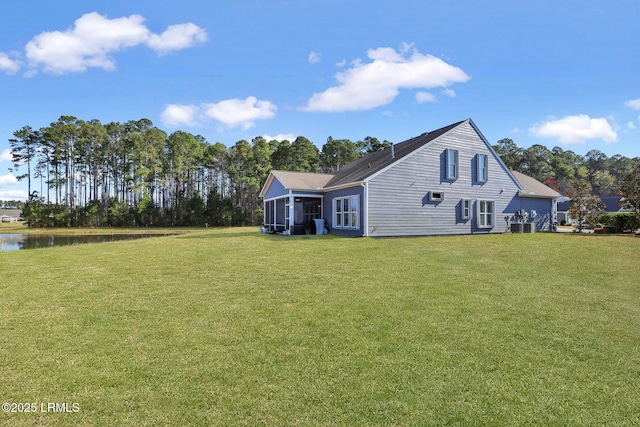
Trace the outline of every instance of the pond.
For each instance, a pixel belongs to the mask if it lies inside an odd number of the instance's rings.
[[[89,235],[55,234],[0,234],[0,251],[5,251],[40,248],[78,244],[99,243],[126,240],[132,240],[149,237],[162,236],[166,234],[93,234]]]

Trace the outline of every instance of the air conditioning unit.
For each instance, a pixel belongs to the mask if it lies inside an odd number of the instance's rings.
[[[511,223],[510,228],[512,233],[534,233],[535,231],[535,223],[530,223],[514,222],[516,223]]]
[[[524,231],[524,224],[522,223],[511,223],[511,232],[514,233],[523,233]]]

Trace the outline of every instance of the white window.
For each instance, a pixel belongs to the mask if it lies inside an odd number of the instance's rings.
[[[488,156],[479,154],[477,156],[477,182],[484,182],[488,181]]]
[[[471,215],[471,200],[467,199],[463,199],[461,202],[461,218],[467,220],[465,219],[470,219]]]
[[[333,204],[333,224],[334,228],[346,228],[355,229],[359,228],[359,196],[349,196],[347,197],[335,198]]]
[[[444,193],[442,192],[437,192],[431,191],[429,197],[430,201],[442,201],[444,198]]]
[[[478,213],[477,218],[478,222],[477,224],[478,228],[494,228],[495,212],[495,202],[493,201],[479,200],[477,203],[478,209]]]
[[[458,151],[456,150],[447,149],[445,152],[446,162],[446,179],[450,180],[454,180],[458,178],[458,170],[459,172],[458,163]]]

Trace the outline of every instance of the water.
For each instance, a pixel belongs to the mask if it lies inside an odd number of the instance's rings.
[[[5,251],[40,248],[78,244],[99,243],[126,240],[133,240],[148,237],[160,236],[163,234],[98,234],[86,235],[34,234],[0,234],[0,251]]]

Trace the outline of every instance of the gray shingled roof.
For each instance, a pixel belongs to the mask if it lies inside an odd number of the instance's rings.
[[[306,190],[319,190],[325,187],[328,182],[334,177],[334,175],[317,173],[298,172],[288,171],[274,170],[270,172],[288,189]]]
[[[19,218],[21,214],[21,209],[7,208],[4,208],[0,209],[0,216],[5,216]]]
[[[360,182],[379,171],[447,132],[464,122],[464,120],[434,131],[425,133],[419,136],[393,145],[394,157],[391,156],[391,146],[375,152],[369,153],[349,164],[342,169],[327,183],[326,187],[331,187],[345,185]]]
[[[274,170],[270,173],[281,182],[287,189],[304,190],[319,190],[362,182],[362,181],[392,164],[465,122],[465,120],[450,125],[421,135],[393,145],[393,156],[391,154],[392,148],[388,147],[376,152],[369,153],[346,166],[334,175],[314,173]],[[510,171],[523,189],[521,193],[522,196],[550,198],[562,197],[559,193],[535,179],[516,171]]]
[[[519,172],[515,171],[511,171],[511,172],[518,182],[519,182],[523,189],[524,196],[539,197],[548,197],[553,198],[562,196],[561,194],[542,183],[533,178]]]

